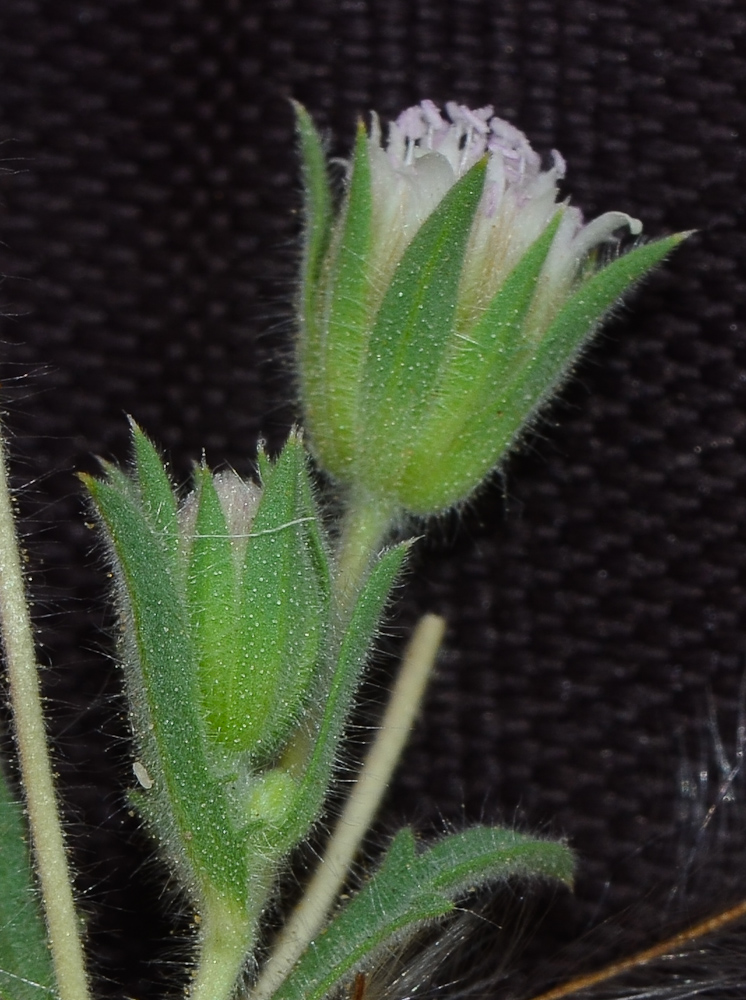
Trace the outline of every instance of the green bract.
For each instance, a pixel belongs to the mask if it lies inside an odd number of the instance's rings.
[[[384,149],[376,119],[369,135],[360,127],[339,212],[334,214],[321,142],[306,111],[297,108],[306,193],[303,281],[300,299],[299,373],[307,428],[317,462],[364,502],[392,512],[436,513],[466,498],[501,459],[540,405],[551,396],[593,331],[615,303],[684,237],[678,236],[639,246],[606,264],[602,248],[623,228],[639,234],[639,222],[613,211],[584,226],[579,210],[557,202],[557,183],[564,173],[564,161],[555,153],[553,167],[544,171],[524,135],[486,108],[476,112],[449,104],[449,123],[429,101],[397,118]]]

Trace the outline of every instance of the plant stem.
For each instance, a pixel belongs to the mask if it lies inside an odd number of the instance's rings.
[[[89,993],[83,952],[55,793],[46,739],[33,637],[25,595],[20,557],[16,537],[3,441],[0,436],[0,613],[16,739],[35,859],[43,897],[49,941],[60,1000],[87,1000]]]
[[[394,519],[395,511],[393,507],[373,497],[353,495],[348,505],[343,519],[337,554],[337,573],[335,583],[338,605],[342,613],[349,610],[368,571],[371,561],[380,549]]]
[[[256,922],[253,916],[247,915],[245,908],[230,904],[215,895],[206,900],[200,914],[201,946],[198,968],[189,992],[189,1000],[231,1000],[248,955],[251,953]]]
[[[420,621],[407,647],[400,671],[378,731],[329,841],[324,855],[299,904],[284,927],[266,964],[260,979],[251,995],[252,1000],[267,1000],[283,981],[303,952],[320,930],[346,878],[355,855],[376,814],[410,732],[436,658],[445,629],[445,620],[435,615],[426,615]]]

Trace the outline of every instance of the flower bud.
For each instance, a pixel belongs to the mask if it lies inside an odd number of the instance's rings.
[[[280,750],[296,724],[313,687],[328,606],[328,569],[300,441],[292,437],[274,465],[264,460],[262,490],[229,472],[213,476],[206,467],[197,471],[197,487],[180,512],[188,553],[187,600],[208,737],[234,751],[248,751],[254,759],[269,760]]]
[[[299,435],[294,432],[275,461],[259,453],[260,485],[245,482],[232,472],[214,474],[204,466],[195,469],[195,490],[181,502],[156,449],[138,427],[133,428],[134,463],[130,473],[107,465],[104,479],[84,477],[110,551],[120,619],[120,650],[137,753],[135,772],[142,786],[132,797],[170,856],[179,877],[197,901],[218,896],[242,912],[262,903],[252,896],[258,884],[270,886],[267,874],[306,834],[319,815],[333,775],[339,744],[372,642],[407,548],[404,544],[380,554],[343,620],[331,611],[328,544],[312,490],[306,453]]]
[[[301,440],[294,433],[275,462],[260,455],[261,486],[244,482],[232,472],[214,475],[205,466],[195,470],[195,490],[181,505],[156,449],[138,428],[134,428],[135,465],[131,475],[109,466],[105,480],[85,479],[109,543],[118,586],[122,656],[140,769],[149,778],[138,798],[140,808],[167,847],[176,868],[196,897],[214,889],[244,901],[249,886],[247,831],[261,823],[275,831],[275,850],[283,852],[303,828],[298,822],[288,835],[286,816],[298,787],[296,779],[277,770],[282,753],[299,727],[307,738],[304,711],[327,677],[319,667],[328,615],[329,568]]]
[[[552,395],[595,328],[622,294],[666,255],[683,236],[642,245],[608,262],[619,231],[641,232],[640,222],[612,211],[585,225],[579,210],[556,200],[566,164],[557,152],[545,171],[525,136],[486,107],[476,111],[448,103],[446,119],[432,102],[426,100],[391,123],[385,144],[375,115],[369,134],[360,126],[340,209],[334,214],[321,142],[305,110],[297,109],[307,198],[298,362],[304,410],[312,450],[321,466],[360,496],[371,498],[381,507],[424,515],[441,511],[465,499],[496,466],[538,408]]]

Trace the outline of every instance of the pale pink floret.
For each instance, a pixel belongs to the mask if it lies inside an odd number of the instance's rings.
[[[478,311],[500,286],[509,271],[548,224],[558,209],[563,209],[563,218],[541,277],[541,297],[548,305],[564,295],[587,254],[625,228],[635,236],[642,230],[639,222],[620,212],[608,212],[584,226],[580,210],[558,203],[558,182],[565,176],[566,164],[560,153],[552,151],[552,164],[545,170],[525,135],[512,124],[495,116],[491,105],[474,110],[450,101],[443,112],[429,99],[405,110],[390,125],[385,148],[378,119],[374,116],[370,140],[376,255],[375,263],[384,285],[406,245],[455,182],[484,156],[488,156],[485,189],[466,258],[461,299],[467,314]]]

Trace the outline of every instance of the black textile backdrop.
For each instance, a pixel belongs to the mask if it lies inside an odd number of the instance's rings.
[[[569,164],[565,189],[589,216],[617,208],[640,218],[651,237],[694,227],[700,232],[635,295],[585,357],[574,380],[496,481],[460,516],[445,521],[417,557],[417,574],[390,629],[384,672],[416,614],[433,609],[450,620],[447,648],[402,770],[388,800],[383,830],[407,819],[425,831],[482,817],[565,833],[582,856],[576,904],[560,903],[565,938],[647,894],[642,917],[624,919],[641,933],[653,923],[653,886],[670,884],[676,853],[664,838],[676,825],[681,761],[697,746],[712,695],[724,740],[732,747],[744,664],[746,477],[743,180],[746,116],[746,12],[739,0],[188,0],[170,3],[123,0],[4,0],[0,9],[2,157],[2,376],[28,543],[50,709],[70,829],[81,835],[75,858],[102,995],[152,998],[180,988],[169,958],[163,882],[123,798],[131,779],[117,672],[108,657],[107,575],[89,529],[74,472],[96,468],[91,454],[125,460],[129,412],[162,444],[182,480],[204,447],[209,462],[249,473],[258,435],[279,446],[296,413],[288,401],[289,300],[297,251],[299,191],[289,96],[303,101],[343,155],[358,116],[374,108],[385,118],[424,98],[488,104],[526,131],[538,150],[560,149]]]

